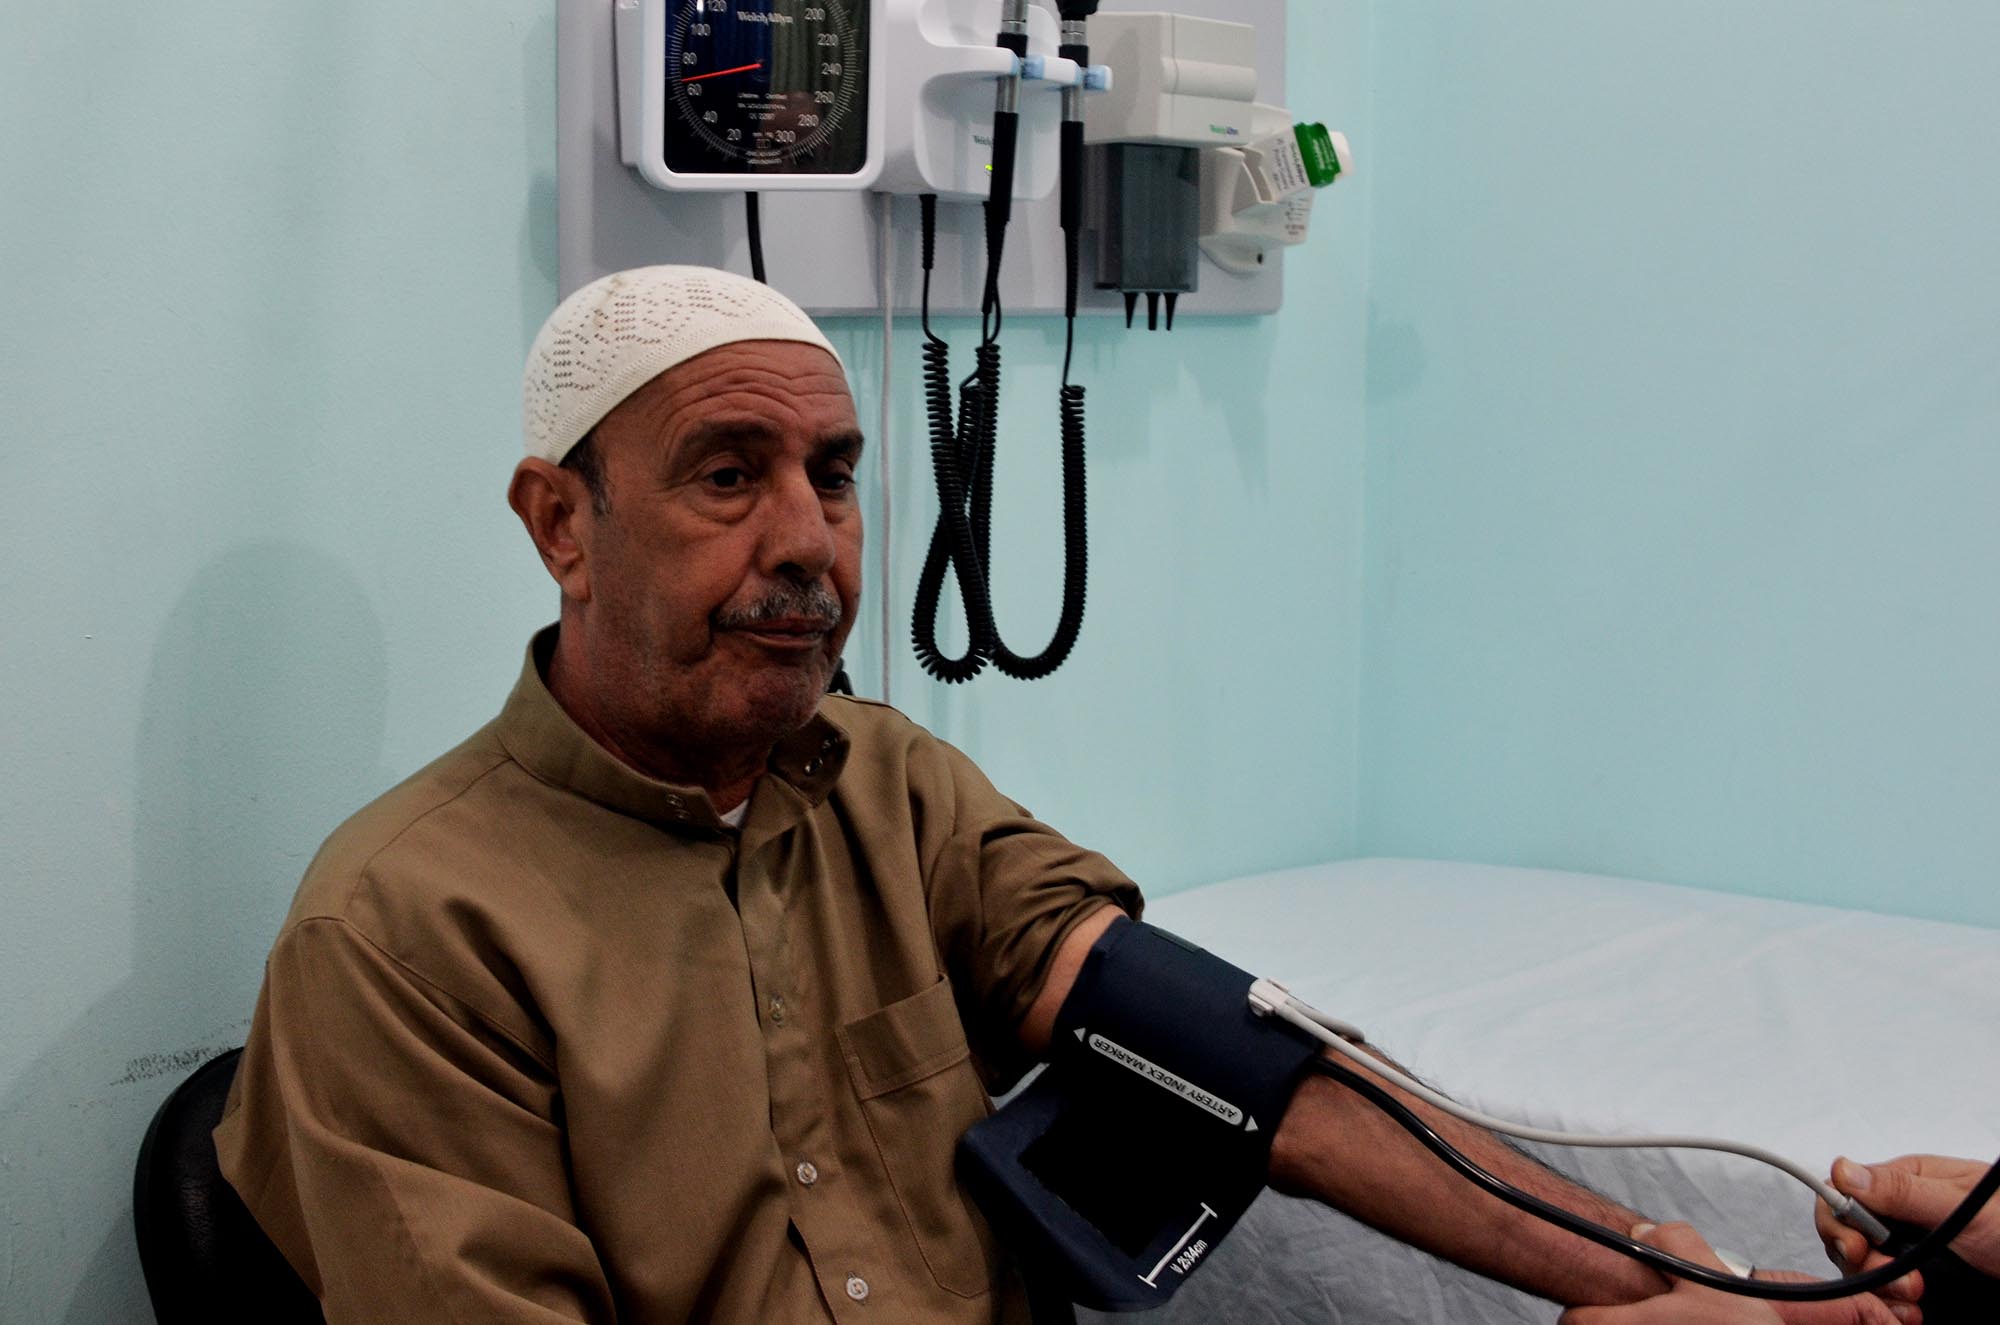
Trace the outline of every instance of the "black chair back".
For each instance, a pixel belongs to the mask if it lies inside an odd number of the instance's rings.
[[[153,1119],[139,1151],[134,1193],[135,1230],[146,1283],[160,1325],[207,1325],[222,1321],[252,1320],[277,1325],[323,1325],[318,1302],[258,1226],[221,1173],[211,1134],[220,1119],[241,1050],[233,1049],[202,1065],[165,1100]]]

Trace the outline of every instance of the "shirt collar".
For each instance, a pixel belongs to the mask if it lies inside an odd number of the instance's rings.
[[[731,834],[704,788],[656,780],[624,763],[580,728],[548,690],[543,673],[554,648],[558,627],[552,625],[535,634],[528,646],[521,673],[496,723],[498,738],[511,756],[539,780],[570,791],[623,814],[674,830]],[[837,781],[848,752],[847,733],[821,711],[779,743],[767,761],[768,773],[753,790],[750,823],[771,824],[772,813],[789,821],[824,802]],[[779,797],[789,810],[760,806],[775,781],[792,794]]]

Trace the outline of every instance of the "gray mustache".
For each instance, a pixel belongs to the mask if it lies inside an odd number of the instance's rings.
[[[720,626],[731,629],[751,627],[776,619],[795,618],[820,621],[829,628],[839,623],[843,609],[836,595],[824,584],[783,586],[776,588],[746,607],[731,609],[718,614],[717,621]]]

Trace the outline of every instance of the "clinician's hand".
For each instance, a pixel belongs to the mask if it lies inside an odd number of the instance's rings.
[[[1913,1155],[1874,1165],[1862,1165],[1846,1159],[1837,1160],[1831,1177],[1835,1188],[1858,1199],[1876,1214],[1927,1228],[1936,1226],[1962,1201],[1989,1166],[1983,1162],[1930,1155]],[[1953,1240],[1950,1249],[1971,1266],[1990,1276],[2000,1276],[2000,1199],[1989,1201],[1963,1233]],[[1856,1231],[1837,1221],[1823,1202],[1815,1211],[1818,1230],[1835,1265],[1856,1270],[1872,1268],[1886,1259]]]
[[[1892,1320],[1900,1325],[1921,1325],[1921,1310],[1905,1301],[1891,1305],[1872,1295],[1823,1303],[1778,1304],[1724,1293],[1678,1280],[1671,1291],[1641,1302],[1622,1306],[1573,1308],[1562,1314],[1557,1325],[1792,1325],[1842,1325],[1885,1325]],[[1725,1269],[1698,1233],[1685,1223],[1633,1230],[1642,1241],[1682,1258],[1719,1270]],[[1800,1279],[1804,1276],[1760,1274],[1759,1278]]]
[[[1562,1313],[1557,1325],[1783,1325],[1783,1320],[1768,1302],[1733,1296],[1678,1280],[1670,1291],[1638,1303],[1617,1306],[1572,1308]],[[1641,1224],[1632,1234],[1646,1243],[1677,1256],[1721,1271],[1725,1268],[1699,1234],[1688,1224],[1674,1223],[1655,1227]]]

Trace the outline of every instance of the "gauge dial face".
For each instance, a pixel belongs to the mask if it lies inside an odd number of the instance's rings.
[[[667,168],[678,173],[781,174],[853,174],[867,163],[868,0],[672,0],[667,24],[664,157]]]

